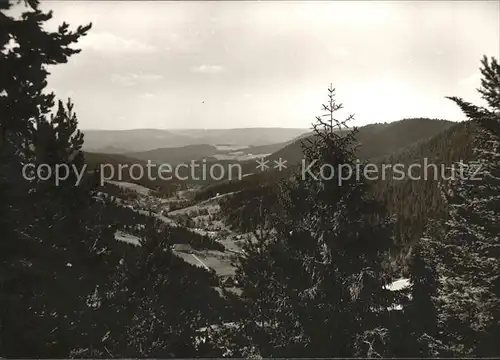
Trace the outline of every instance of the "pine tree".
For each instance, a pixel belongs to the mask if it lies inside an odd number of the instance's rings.
[[[83,139],[71,101],[64,105],[60,100],[53,114],[55,94],[45,94],[47,71],[45,66],[65,63],[70,56],[79,52],[69,47],[89,30],[90,25],[70,32],[64,23],[55,34],[45,31],[43,26],[53,15],[37,10],[38,1],[29,0],[32,9],[16,19],[2,12],[10,6],[3,6],[0,15],[0,66],[3,70],[0,75],[0,130],[1,135],[0,200],[2,235],[0,242],[0,356],[61,358],[66,357],[108,357],[121,356],[194,357],[198,350],[195,345],[196,330],[218,320],[225,306],[213,288],[215,281],[213,275],[187,264],[168,249],[175,235],[165,233],[155,221],[127,210],[119,209],[116,204],[96,202],[97,175],[85,174],[82,183],[76,186],[75,170],[84,171],[85,160],[81,150]],[[129,221],[145,225],[142,246],[138,249],[117,242],[113,236],[117,227]],[[48,165],[51,171],[62,165],[70,167],[69,177],[56,184],[54,173],[46,180],[22,177],[23,164]]]
[[[356,140],[356,129],[348,129],[346,123],[353,119],[352,115],[343,121],[335,119],[335,113],[343,107],[335,102],[334,88],[329,88],[329,104],[323,106],[327,119],[318,116],[315,126],[316,140],[304,145],[305,160],[312,174],[298,174],[289,182],[282,185],[279,209],[261,221],[270,222],[271,233],[267,237],[259,239],[246,247],[246,254],[238,270],[238,279],[243,287],[243,297],[248,304],[248,313],[243,330],[254,342],[261,356],[346,357],[383,354],[387,339],[388,309],[395,300],[393,294],[384,287],[393,279],[387,266],[388,254],[393,245],[392,232],[392,219],[386,215],[383,207],[368,196],[368,183],[354,173],[349,177],[346,169],[364,168],[355,160]],[[333,167],[334,173],[324,170],[328,166]]]
[[[500,153],[498,147],[500,140],[500,67],[496,59],[483,57],[481,71],[483,77],[479,92],[488,105],[482,108],[455,97],[449,97],[458,105],[471,121],[477,123],[480,131],[475,140],[476,161],[465,169],[462,176],[457,176],[450,185],[446,198],[449,209],[449,214],[441,257],[442,264],[441,273],[443,280],[440,292],[441,305],[440,320],[444,325],[447,340],[454,351],[461,355],[488,356],[498,356],[500,352],[498,340],[500,336],[500,204]]]
[[[75,43],[90,30],[91,25],[79,26],[74,32],[69,30],[69,24],[63,23],[56,32],[48,32],[42,26],[53,17],[51,12],[45,13],[38,9],[38,0],[25,1],[30,11],[25,11],[19,19],[8,15],[6,11],[12,7],[13,1],[2,2],[0,9],[0,66],[3,70],[0,75],[0,148],[8,133],[10,138],[16,137],[19,143],[27,147],[29,143],[30,134],[37,119],[50,113],[54,105],[54,94],[45,92],[48,72],[46,66],[66,63],[69,57],[81,51],[70,46]]]
[[[2,268],[4,276],[0,287],[2,304],[0,351],[2,355],[17,357],[35,356],[54,357],[68,356],[73,348],[92,341],[92,313],[86,303],[87,297],[104,274],[95,275],[102,269],[99,265],[101,256],[91,248],[101,236],[99,228],[91,225],[96,214],[88,211],[92,206],[88,186],[76,187],[72,176],[55,187],[53,176],[45,182],[27,179],[22,173],[23,165],[47,163],[53,170],[56,164],[73,165],[81,170],[84,158],[81,152],[82,137],[76,129],[77,122],[69,102],[67,109],[60,103],[56,114],[52,114],[54,94],[45,94],[47,66],[66,62],[69,57],[79,51],[70,48],[91,26],[81,27],[75,32],[68,31],[68,25],[64,24],[54,33],[44,31],[43,24],[53,16],[39,11],[37,1],[29,1],[30,8],[17,19],[3,12],[13,4],[3,4],[0,14],[1,51],[0,64],[3,70],[0,76],[0,113],[0,148],[3,162],[2,177],[2,230],[7,236],[1,238]]]

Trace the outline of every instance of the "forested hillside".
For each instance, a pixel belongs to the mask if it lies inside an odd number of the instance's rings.
[[[381,176],[373,181],[372,189],[374,196],[385,204],[390,212],[397,217],[396,235],[398,242],[408,245],[420,237],[428,218],[443,218],[445,214],[445,208],[441,193],[440,185],[444,185],[444,181],[440,181],[442,172],[445,179],[451,177],[451,170],[441,170],[461,161],[467,162],[472,159],[473,151],[473,142],[476,132],[476,127],[474,123],[466,122],[451,125],[447,122],[437,121],[439,125],[446,124],[445,129],[429,139],[424,138],[387,156],[376,156],[370,161],[381,168],[383,164],[400,164],[406,169],[413,164],[420,164],[422,167],[411,170],[413,178],[401,178],[394,176],[392,170],[388,171],[385,177]],[[293,170],[289,170],[285,172],[269,172],[246,178],[240,181],[214,185],[203,190],[197,196],[211,196],[214,192],[235,191],[242,191],[224,202],[224,211],[234,226],[246,229],[244,223],[250,219],[248,213],[257,210],[251,208],[259,196],[272,196],[273,192],[267,189],[275,187],[280,182],[290,176]],[[276,199],[271,197],[265,200],[268,207],[273,205]],[[420,121],[425,122],[434,120],[420,120],[410,120],[418,125]],[[247,206],[245,198],[253,199]],[[425,164],[430,164],[427,172],[425,168]],[[433,164],[438,166],[436,174]],[[364,151],[361,145],[360,152]]]
[[[406,119],[394,122],[381,124],[373,124],[361,127],[358,133],[357,140],[360,146],[357,155],[362,159],[370,160],[381,156],[385,156],[407,147],[419,141],[424,141],[451,126],[453,123],[443,120],[420,118]],[[280,158],[287,159],[290,164],[299,163],[304,157],[302,149],[302,143],[311,137],[300,139],[271,155],[269,159],[276,160]]]
[[[413,164],[419,164],[423,167],[411,169],[413,178],[400,179],[389,172],[387,178],[376,181],[374,188],[375,196],[384,202],[391,213],[397,216],[398,222],[398,227],[396,231],[399,240],[406,244],[416,241],[421,236],[428,219],[446,219],[446,207],[441,192],[441,186],[446,186],[446,182],[453,174],[450,168],[462,160],[465,164],[473,160],[473,141],[478,131],[474,122],[463,122],[450,127],[434,137],[415,146],[404,149],[379,161],[382,164],[402,164],[406,169]],[[433,165],[439,166],[435,169]]]
[[[120,154],[109,154],[93,153],[85,152],[84,157],[88,172],[98,171],[103,170],[103,178],[116,181],[121,181],[135,183],[154,190],[163,196],[169,196],[173,194],[184,186],[182,182],[173,180],[163,180],[157,176],[153,177],[139,176],[141,174],[130,170],[132,165],[140,166],[144,169],[147,169],[147,161],[143,161]]]
[[[392,123],[367,125],[360,128],[357,137],[358,148],[357,155],[361,160],[372,161],[377,161],[382,158],[415,146],[426,141],[452,126],[453,122],[421,118],[419,119],[406,119]],[[289,177],[294,168],[298,166],[304,158],[303,146],[316,137],[314,134],[300,138],[269,156],[265,158],[272,164],[280,158],[286,160],[287,169],[281,172],[271,169],[265,172],[255,171],[255,162],[248,162],[243,164],[244,173],[256,173],[240,180],[226,181],[209,185],[196,196],[201,199],[213,196],[217,193],[233,192],[252,188],[266,184],[272,185],[281,179]]]
[[[232,133],[256,143],[261,151],[276,150],[267,160],[287,159],[287,171],[266,171],[235,181],[170,181],[128,177],[103,179],[100,165],[109,164],[116,170],[134,165],[145,167],[152,154],[141,154],[142,160],[119,154],[83,152],[86,139],[79,129],[79,104],[48,90],[48,67],[63,67],[79,55],[79,43],[93,31],[92,24],[70,27],[65,23],[58,28],[47,26],[53,14],[42,10],[38,0],[0,2],[0,247],[0,358],[305,358],[496,358],[500,353],[500,66],[496,58],[483,57],[480,64],[481,86],[477,91],[486,105],[478,106],[452,95],[446,99],[461,110],[466,121],[460,123],[418,118],[356,128],[354,115],[339,120],[337,112],[343,108],[332,85],[327,90],[323,112],[312,124],[313,132],[304,136],[299,128],[262,137],[260,130],[232,129]],[[177,130],[178,139],[206,134],[203,130]],[[385,168],[390,170],[372,180],[366,174],[368,167]],[[227,136],[226,130],[212,130],[213,142]],[[244,161],[245,173],[255,172],[255,161]],[[303,159],[310,164],[306,176],[297,163]],[[198,143],[193,154],[179,154],[179,162],[200,151]],[[396,166],[413,171],[400,174]],[[219,160],[223,166],[230,166],[231,160]],[[210,76],[222,69],[211,67]],[[61,178],[60,169],[70,169]]]

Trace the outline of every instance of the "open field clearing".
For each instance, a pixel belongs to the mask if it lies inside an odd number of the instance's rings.
[[[108,183],[121,187],[125,189],[132,190],[142,195],[148,195],[151,191],[151,189],[145,187],[134,183],[119,181],[107,181]]]
[[[137,237],[133,235],[131,235],[121,231],[117,231],[115,234],[115,239],[119,241],[125,242],[131,244],[135,246],[140,246],[140,239]]]

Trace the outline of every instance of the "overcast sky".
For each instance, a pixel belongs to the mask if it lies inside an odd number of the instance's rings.
[[[69,63],[52,68],[49,84],[60,97],[72,96],[82,129],[169,128],[307,127],[320,111],[330,82],[336,87],[338,100],[356,116],[356,125],[415,117],[427,117],[462,120],[463,116],[456,106],[443,96],[456,95],[475,102],[480,101],[474,89],[479,86],[479,62],[482,55],[499,56],[499,2],[465,1],[309,2],[237,2],[57,1],[44,1],[41,8],[54,10],[54,26],[65,20],[72,26],[93,22],[93,28],[80,44],[83,51],[71,58]]]

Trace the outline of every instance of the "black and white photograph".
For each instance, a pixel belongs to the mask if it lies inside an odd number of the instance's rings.
[[[103,0],[0,0],[0,359],[202,359],[496,358],[500,357],[500,0],[275,1]]]

